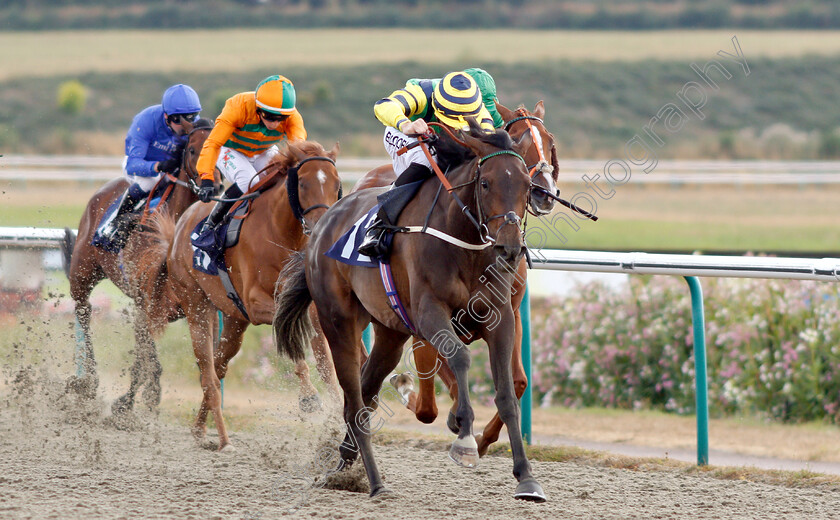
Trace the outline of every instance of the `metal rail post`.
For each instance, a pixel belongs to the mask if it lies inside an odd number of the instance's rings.
[[[695,369],[697,432],[697,462],[699,466],[708,465],[709,460],[708,421],[708,398],[707,369],[703,297],[702,288],[697,278],[693,276],[684,277],[688,284],[690,289],[692,305],[692,316],[694,343]]]
[[[530,309],[530,299],[527,282],[526,283],[525,293],[520,306],[520,313],[522,324],[522,340],[521,355],[524,369],[527,380],[527,385],[524,393],[521,399],[521,427],[522,437],[526,444],[531,444],[532,438],[532,390],[531,379],[532,367]]]

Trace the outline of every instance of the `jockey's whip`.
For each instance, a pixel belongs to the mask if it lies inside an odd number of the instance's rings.
[[[593,221],[597,221],[598,217],[583,209],[570,202],[558,197],[542,187],[537,185],[533,185],[533,189],[537,189],[546,194],[550,198],[551,198],[574,211],[579,213],[584,216]]]

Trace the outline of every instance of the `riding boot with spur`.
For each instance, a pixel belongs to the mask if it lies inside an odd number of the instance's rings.
[[[236,200],[222,200],[217,202],[211,212],[208,216],[199,232],[199,236],[205,235],[209,230],[214,229],[222,222],[229,209],[236,203]],[[243,193],[236,183],[226,189],[221,198],[224,199],[237,199],[243,195]]]
[[[385,238],[392,229],[402,211],[426,179],[431,176],[431,170],[423,164],[413,163],[397,178],[392,189],[376,197],[381,205],[376,217],[368,228],[363,239],[358,248],[360,254],[373,258],[383,258],[388,252]]]
[[[132,184],[123,194],[120,204],[111,220],[100,230],[100,235],[115,246],[120,248],[124,245],[127,238],[128,225],[130,221],[130,214],[134,209],[137,203],[144,199],[148,196],[148,192],[144,191],[138,184]]]

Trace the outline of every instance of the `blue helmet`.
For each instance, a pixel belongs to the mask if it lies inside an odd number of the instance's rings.
[[[202,110],[198,95],[195,90],[188,86],[183,84],[177,84],[168,88],[164,93],[162,99],[162,106],[165,113],[169,115],[198,113]]]

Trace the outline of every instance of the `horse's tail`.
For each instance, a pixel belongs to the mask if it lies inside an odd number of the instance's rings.
[[[76,235],[70,228],[64,227],[65,234],[64,237],[60,243],[60,247],[62,255],[62,267],[69,280],[70,274],[72,256],[76,241]]]
[[[304,346],[309,343],[315,332],[308,312],[310,305],[313,300],[305,278],[305,252],[296,252],[290,258],[278,277],[278,285],[282,280],[283,285],[282,289],[275,297],[275,311],[273,321],[274,340],[279,354],[284,354],[293,360],[298,361],[304,358]]]
[[[146,301],[159,308],[172,308],[175,304],[175,294],[171,286],[168,282],[168,273],[166,265],[166,260],[175,235],[175,220],[165,207],[154,213],[152,217],[148,222],[148,228],[142,231],[148,245],[139,254],[135,264],[137,287],[143,294],[147,295]]]

